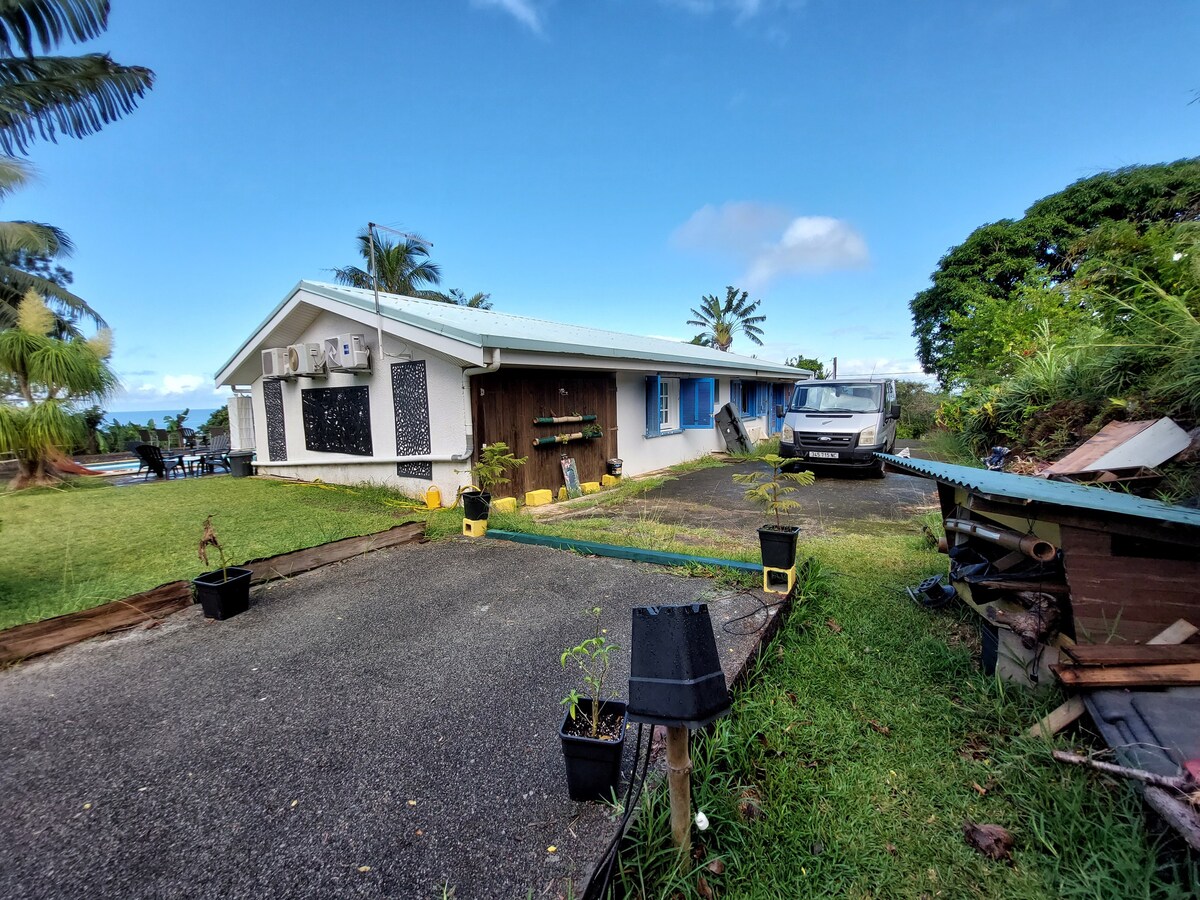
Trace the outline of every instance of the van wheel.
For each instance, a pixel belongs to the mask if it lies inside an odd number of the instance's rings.
[[[883,479],[885,476],[885,471],[883,461],[876,459],[872,465],[867,470],[870,477]]]

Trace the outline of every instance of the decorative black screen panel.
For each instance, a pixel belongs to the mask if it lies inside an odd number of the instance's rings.
[[[282,386],[280,381],[263,381],[267,433],[268,457],[270,461],[287,461],[287,451]]]
[[[369,402],[369,388],[364,385],[350,387],[307,389],[301,391],[301,402],[306,448],[311,451],[334,452],[365,456],[373,455]]]
[[[430,419],[425,360],[391,364],[392,389],[396,431],[396,456],[425,455],[431,453]],[[432,479],[432,462],[399,462],[397,466],[397,476]]]

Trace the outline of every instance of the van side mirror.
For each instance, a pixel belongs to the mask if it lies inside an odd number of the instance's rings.
[[[899,419],[901,414],[901,405],[897,402],[893,402],[889,408],[889,417],[895,419]]]
[[[785,409],[784,405],[780,404],[776,404],[775,409],[775,417],[779,418],[783,418],[785,415]]]

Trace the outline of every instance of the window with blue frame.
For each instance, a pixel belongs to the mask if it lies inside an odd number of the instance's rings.
[[[715,378],[678,378],[653,375],[646,378],[646,437],[655,437],[667,434],[679,433],[684,430],[709,428],[713,427],[713,408],[716,392]]]

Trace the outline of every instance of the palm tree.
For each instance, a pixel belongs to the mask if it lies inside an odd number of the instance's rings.
[[[72,413],[79,402],[101,402],[119,386],[107,361],[111,355],[111,338],[105,329],[89,340],[74,336],[57,337],[58,318],[32,290],[19,304],[16,326],[0,331],[0,370],[5,386],[13,391],[16,402],[0,403],[0,451],[15,454],[19,470],[11,485],[14,489],[52,484],[60,480],[58,468],[73,445],[85,437],[81,418]]]
[[[722,351],[728,351],[736,334],[740,332],[757,345],[762,346],[761,336],[763,332],[759,325],[767,318],[763,315],[753,315],[760,305],[761,299],[748,304],[748,291],[738,291],[734,286],[728,286],[724,304],[714,295],[703,296],[701,306],[690,310],[695,318],[686,323],[706,329],[693,339],[692,343],[713,347]]]
[[[38,137],[55,141],[59,133],[74,137],[88,136],[134,109],[138,101],[153,85],[154,73],[145,67],[117,65],[107,54],[93,53],[76,56],[35,55],[35,46],[47,54],[65,40],[79,43],[99,36],[108,27],[109,0],[0,0],[0,150],[7,154],[26,153],[29,145]]]
[[[472,308],[488,310],[493,309],[489,293],[477,292],[468,298],[463,290],[455,288],[445,293],[438,291],[420,291],[420,296],[425,299]]]
[[[28,291],[33,290],[50,302],[59,318],[61,330],[74,331],[74,322],[83,316],[99,327],[105,327],[104,319],[82,299],[59,283],[70,278],[68,273],[52,274],[49,269],[55,260],[69,255],[74,250],[70,239],[62,230],[50,225],[26,221],[0,222],[0,328],[11,326],[15,320],[18,305]],[[29,181],[29,169],[25,164],[13,158],[0,156],[0,200]]]
[[[428,260],[428,243],[417,236],[409,236],[397,244],[386,238],[375,239],[374,254],[375,270],[378,274],[379,291],[406,296],[421,296],[422,285],[439,285],[441,278],[440,266]],[[332,269],[336,280],[339,284],[371,290],[375,284],[369,271],[372,254],[370,233],[366,229],[357,236],[361,255],[368,265],[367,270],[354,266]]]

